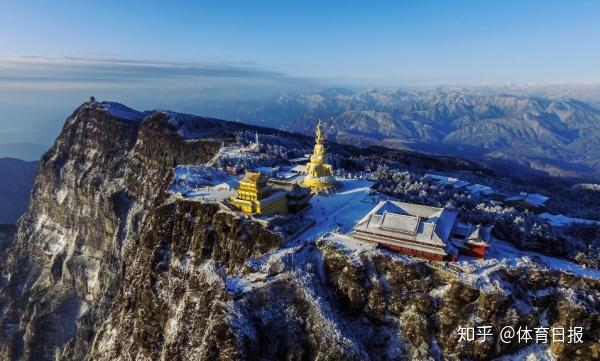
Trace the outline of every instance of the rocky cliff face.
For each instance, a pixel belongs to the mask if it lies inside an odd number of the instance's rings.
[[[161,194],[162,185],[174,163],[206,162],[218,149],[221,142],[209,138],[192,142],[184,142],[174,129],[170,128],[163,113],[152,114],[142,122],[138,119],[123,119],[112,114],[98,103],[85,103],[67,121],[60,136],[50,151],[43,157],[32,195],[31,205],[19,224],[17,239],[1,261],[6,284],[0,296],[4,334],[1,354],[9,360],[22,356],[26,359],[52,359],[55,351],[69,343],[70,347],[85,355],[96,331],[106,317],[122,282],[122,264],[132,238],[139,233],[148,211]],[[203,118],[198,118],[197,122],[209,122]]]
[[[551,344],[556,354],[570,360],[600,359],[600,285],[596,282],[562,274],[515,269],[495,273],[496,288],[479,285],[444,270],[381,251],[351,252],[339,245],[322,241],[285,249],[280,238],[254,221],[213,205],[172,198],[164,193],[174,165],[208,162],[242,125],[198,117],[113,112],[102,103],[84,103],[67,121],[60,137],[42,160],[29,209],[18,225],[17,237],[1,258],[0,307],[0,358],[10,360],[220,360],[309,360],[462,359],[485,360],[529,346],[522,344],[501,344],[497,338],[485,343],[458,343],[458,327],[478,325],[575,325],[584,327],[584,345]]]

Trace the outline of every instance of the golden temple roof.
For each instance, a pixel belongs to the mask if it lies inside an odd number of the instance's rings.
[[[255,172],[257,173],[251,172],[246,172],[244,176],[241,180],[241,182],[254,183],[258,183],[262,180],[262,176],[260,172]]]

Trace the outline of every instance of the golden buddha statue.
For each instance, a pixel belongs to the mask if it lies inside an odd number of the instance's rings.
[[[326,150],[323,144],[324,140],[321,126],[321,122],[319,119],[316,130],[314,151],[306,168],[306,175],[304,179],[304,185],[311,188],[312,191],[316,193],[329,189],[335,186],[335,179],[332,173],[332,166],[325,163]]]

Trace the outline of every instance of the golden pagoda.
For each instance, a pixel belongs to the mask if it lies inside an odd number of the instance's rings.
[[[237,190],[237,196],[229,198],[229,202],[235,207],[245,213],[252,214],[268,215],[278,213],[288,213],[287,205],[286,192],[272,189],[267,183],[265,178],[260,173],[246,172],[244,176],[239,182],[240,186]]]
[[[324,140],[321,127],[321,123],[320,119],[316,127],[314,152],[310,157],[310,161],[306,166],[306,175],[304,179],[304,184],[306,187],[310,187],[313,192],[316,193],[329,189],[335,186],[335,179],[332,173],[332,166],[325,163],[325,148],[323,144]]]

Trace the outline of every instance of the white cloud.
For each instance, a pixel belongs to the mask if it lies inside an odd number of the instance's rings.
[[[0,60],[0,86],[13,87],[21,86],[25,88],[38,86],[42,88],[54,86],[60,87],[70,84],[75,87],[78,82],[85,88],[95,85],[100,87],[102,83],[125,83],[130,84],[156,81],[161,82],[175,82],[188,79],[239,79],[245,81],[284,81],[289,78],[286,74],[268,69],[260,65],[246,62],[242,63],[191,63],[152,61],[129,59],[107,58],[52,57],[30,56],[2,56]]]

